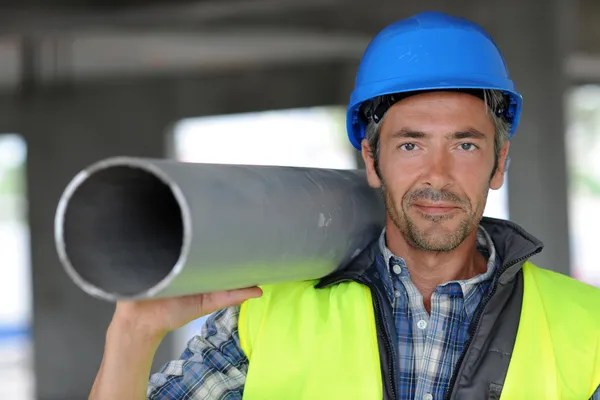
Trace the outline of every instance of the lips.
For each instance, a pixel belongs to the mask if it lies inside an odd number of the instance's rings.
[[[418,202],[413,204],[418,210],[426,214],[446,214],[457,210],[461,208],[453,204],[435,203],[424,203]]]

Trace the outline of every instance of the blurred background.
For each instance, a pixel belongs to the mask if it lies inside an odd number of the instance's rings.
[[[185,161],[306,166],[332,168],[356,168],[362,165],[345,138],[344,115],[358,61],[370,38],[388,23],[425,10],[440,10],[475,20],[491,33],[506,57],[513,78],[524,97],[524,117],[511,146],[512,163],[505,188],[491,193],[486,215],[514,220],[542,239],[547,247],[535,262],[600,287],[600,264],[596,255],[600,217],[600,4],[597,0],[495,1],[469,0],[416,2],[339,0],[110,0],[26,0],[0,2],[0,157],[0,399],[74,400],[86,398],[101,359],[105,332],[114,308],[85,294],[68,279],[58,261],[53,240],[53,220],[57,202],[68,181],[82,168],[101,158],[117,155],[172,158]],[[167,337],[156,356],[156,367],[180,353],[187,340],[201,328],[199,320]]]

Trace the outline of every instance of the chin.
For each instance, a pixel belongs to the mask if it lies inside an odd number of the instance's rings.
[[[453,250],[460,245],[469,234],[471,225],[467,218],[457,218],[455,215],[452,219],[445,216],[439,218],[425,217],[421,214],[417,216],[407,218],[404,234],[415,247],[425,250],[432,251],[449,251]]]
[[[438,227],[432,229],[425,229],[421,230],[416,227],[408,233],[414,246],[423,250],[440,252],[445,251],[452,251],[464,241],[465,237],[465,232],[460,229],[443,230]]]
[[[452,223],[449,221],[445,221],[440,223],[433,223],[417,224],[413,225],[413,230],[417,231],[421,236],[427,238],[433,242],[445,242],[449,238],[456,236],[458,234],[462,234],[464,230],[463,225],[456,223]]]

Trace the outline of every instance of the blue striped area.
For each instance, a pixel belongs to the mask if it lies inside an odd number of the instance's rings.
[[[0,341],[9,339],[24,338],[29,337],[31,333],[30,327],[16,326],[4,326],[0,325]]]

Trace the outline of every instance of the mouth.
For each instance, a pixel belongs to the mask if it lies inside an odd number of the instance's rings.
[[[431,215],[446,215],[455,212],[461,208],[453,204],[431,203],[423,203],[419,202],[412,205],[420,212],[424,214]]]

